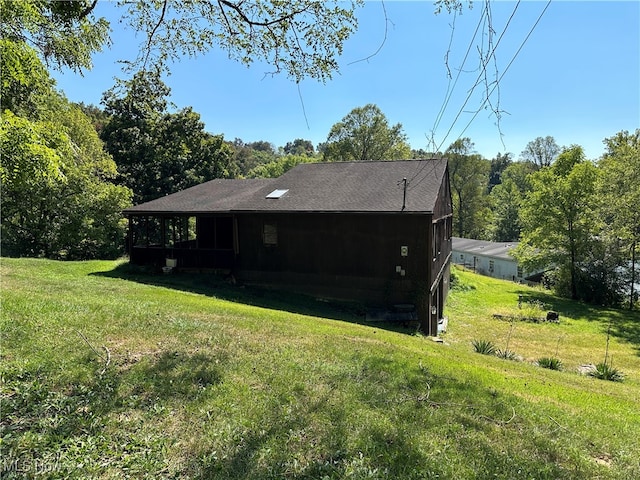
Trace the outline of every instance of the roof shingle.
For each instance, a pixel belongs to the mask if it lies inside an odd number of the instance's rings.
[[[251,180],[216,180],[128,209],[124,213],[184,213],[261,211],[270,212],[401,212],[403,207],[404,187],[403,178],[407,179],[405,212],[421,213],[433,211],[446,170],[446,159],[431,160],[316,163],[300,164],[277,179]],[[288,191],[280,198],[265,198],[276,189]]]

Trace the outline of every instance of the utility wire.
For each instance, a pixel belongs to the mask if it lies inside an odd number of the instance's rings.
[[[496,83],[473,116],[459,135],[458,138],[462,137],[462,136],[466,131],[478,114],[489,100],[490,97],[494,90],[498,87],[500,82],[509,69],[535,29],[550,5],[552,0],[548,0],[547,4],[525,38],[507,66],[502,73]]]
[[[448,57],[451,52],[451,48],[455,31],[455,27],[457,11],[454,11],[454,16],[449,44],[447,52],[445,55],[445,63],[447,67],[449,79],[444,99],[433,125],[431,132],[430,144],[436,147],[434,139],[435,133],[440,124],[440,123],[455,89],[458,81],[463,70],[469,54],[472,48],[483,21],[487,9],[483,9],[477,25],[462,62],[457,69],[457,73],[452,87],[451,71],[449,67],[449,62]]]
[[[438,146],[438,152],[450,134],[471,97],[476,87],[480,84],[489,62],[488,59],[485,63],[483,60],[483,66],[474,84],[471,88],[463,104],[456,115],[451,125],[442,141]],[[518,1],[501,34],[496,43],[491,50],[486,59],[495,58],[495,52],[508,28],[520,4],[520,0]],[[482,104],[486,103],[487,98]],[[495,86],[492,91],[495,90]],[[481,108],[477,110],[479,112]]]

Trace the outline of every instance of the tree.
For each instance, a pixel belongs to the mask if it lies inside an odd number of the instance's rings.
[[[238,171],[239,176],[247,176],[252,171],[262,165],[268,164],[278,159],[273,146],[270,142],[264,141],[259,141],[246,143],[237,137],[230,145],[233,149],[234,155],[233,161]]]
[[[50,116],[56,120],[31,120],[16,116],[9,109],[4,112],[0,129],[1,148],[3,153],[3,162],[0,168],[2,209],[2,243],[5,254],[77,259],[87,258],[112,257],[123,253],[124,227],[121,211],[130,205],[131,192],[126,188],[117,186],[109,181],[116,173],[115,164],[105,152],[88,118],[76,107],[68,103],[64,98],[52,96]]]
[[[469,138],[462,138],[451,144],[445,153],[448,163],[453,205],[453,228],[459,237],[468,238],[484,238],[491,213],[489,209],[486,193],[490,163],[479,155],[474,153],[474,145]]]
[[[228,53],[229,57],[248,65],[257,60],[266,62],[275,69],[272,73],[284,72],[297,83],[306,77],[326,81],[337,68],[337,58],[342,52],[343,44],[357,27],[355,8],[364,2],[360,0],[345,3],[336,1],[323,2],[307,0],[291,0],[286,2],[275,0],[236,1],[220,0],[216,2],[187,2],[168,0],[152,2],[139,0],[128,3],[126,17],[135,30],[142,32],[146,37],[134,66],[145,68],[151,65],[166,65],[167,61],[175,61],[184,56],[196,56],[217,47]]]
[[[548,167],[552,164],[560,152],[560,148],[556,143],[554,138],[550,136],[543,137],[538,137],[528,143],[521,154],[521,158],[526,161],[530,162],[538,168]]]
[[[103,95],[103,101],[109,120],[100,133],[106,149],[111,153],[118,166],[120,182],[134,191],[134,203],[145,202],[215,178],[234,177],[233,151],[221,136],[216,136],[206,133],[199,115],[189,107],[174,113],[167,112],[167,97],[170,91],[160,78],[158,70],[138,73],[130,80],[114,87]]]
[[[640,240],[640,128],[633,133],[622,131],[610,138],[604,140],[607,150],[599,164],[602,173],[600,179],[599,192],[601,216],[605,219],[607,226],[605,233],[610,243],[620,250],[624,260],[618,267],[628,275],[626,292],[628,296],[628,303],[629,309],[633,309],[636,295],[635,286],[638,278],[637,265],[638,258],[637,250]]]
[[[130,191],[111,183],[116,171],[114,162],[105,152],[89,120],[78,107],[72,105],[54,89],[54,83],[31,44],[42,49],[50,61],[78,68],[86,64],[93,35],[99,35],[100,26],[94,31],[79,8],[81,1],[58,6],[55,2],[1,2],[0,14],[3,18],[1,43],[3,64],[0,74],[2,118],[0,124],[0,145],[2,152],[0,171],[2,208],[0,218],[3,254],[68,258],[90,258],[122,254],[124,234],[121,211],[130,205]],[[84,40],[88,43],[73,50],[73,42]],[[67,36],[62,35],[56,28],[65,28]]]
[[[494,241],[507,242],[520,240],[521,226],[519,216],[522,201],[530,189],[529,175],[535,171],[533,165],[527,162],[516,162],[511,164],[500,174],[501,182],[492,189],[489,195],[491,200],[493,215],[492,237]]]
[[[66,67],[76,71],[91,68],[91,54],[101,50],[104,45],[109,43],[109,23],[103,18],[95,19],[92,13],[97,1],[24,1],[0,0],[0,38],[10,41],[17,45],[26,46],[38,52],[47,66],[51,65],[57,68]]]
[[[375,104],[368,104],[354,109],[339,122],[332,126],[325,145],[323,154],[325,161],[365,161],[406,159],[410,158],[411,150],[407,142],[407,138],[403,131],[400,123],[390,127],[387,118]]]
[[[312,142],[308,140],[301,139],[297,139],[292,142],[287,142],[283,149],[284,153],[288,155],[314,155],[315,153],[314,147]]]
[[[315,157],[307,155],[285,155],[269,162],[260,164],[248,172],[247,177],[250,178],[275,178],[282,175],[292,168],[303,163],[312,163],[320,161],[320,157]]]
[[[585,160],[582,148],[578,146],[573,146],[564,150],[550,168],[542,168],[530,176],[532,188],[523,201],[520,217],[522,225],[521,241],[516,254],[526,270],[533,270],[537,268],[552,268],[556,270],[556,289],[562,294],[567,294],[573,299],[592,300],[579,289],[580,276],[585,272],[581,268],[589,264],[590,253],[594,248],[599,230],[598,217],[595,213],[596,205],[596,184],[598,173],[597,169],[593,163]]]
[[[509,153],[504,154],[498,153],[495,158],[491,160],[488,189],[490,193],[493,188],[501,183],[502,174],[507,167],[513,163],[511,158],[513,154]]]

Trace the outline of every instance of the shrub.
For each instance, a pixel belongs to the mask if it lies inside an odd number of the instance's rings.
[[[475,352],[486,355],[493,355],[496,350],[495,345],[491,341],[485,340],[473,340],[472,343]]]
[[[604,380],[619,382],[623,381],[624,377],[623,373],[609,364],[603,362],[597,364],[588,374],[596,378]]]
[[[537,360],[537,365],[543,368],[554,370],[562,370],[562,362],[558,358],[552,357],[542,357]]]

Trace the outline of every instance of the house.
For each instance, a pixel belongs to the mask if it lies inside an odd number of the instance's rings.
[[[541,272],[525,272],[511,253],[518,246],[518,242],[498,242],[452,237],[452,259],[453,263],[461,265],[478,273],[496,278],[515,281],[540,282],[539,276]]]
[[[317,163],[301,164],[276,179],[215,180],[130,208],[124,212],[129,220],[129,245],[130,261],[135,264],[170,265],[180,269],[210,269],[230,271],[238,281],[306,293],[321,297],[362,301],[371,305],[414,305],[424,332],[435,335],[448,290],[452,224],[452,208],[446,159],[431,160]]]

